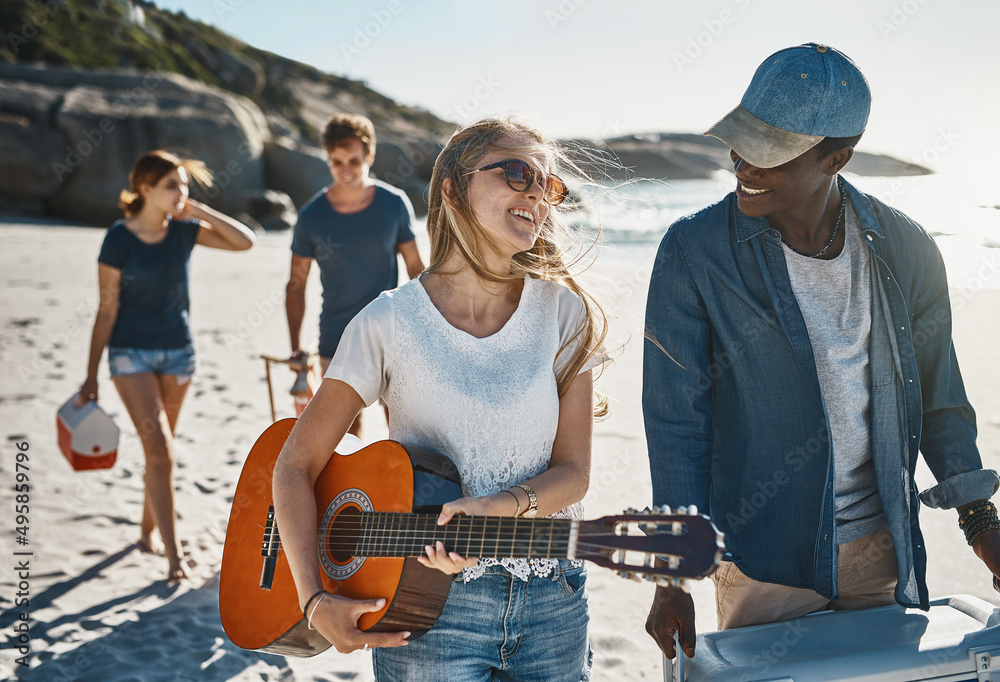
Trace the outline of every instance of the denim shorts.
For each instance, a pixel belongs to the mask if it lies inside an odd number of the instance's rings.
[[[123,375],[147,372],[160,375],[177,375],[181,377],[190,377],[194,374],[197,364],[194,347],[189,345],[185,347],[162,349],[128,348],[120,347],[109,347],[108,352],[110,369],[112,378]]]
[[[443,613],[431,630],[405,647],[373,649],[373,662],[376,680],[380,682],[440,682],[447,679],[468,682],[514,681],[577,682],[590,679],[593,657],[588,635],[589,616],[585,566],[573,567],[569,561],[561,560],[559,569],[546,577],[530,576],[526,582],[498,567],[467,583],[453,582]]]

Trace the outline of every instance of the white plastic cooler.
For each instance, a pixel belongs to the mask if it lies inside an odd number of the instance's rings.
[[[972,596],[958,595],[932,600],[930,612],[893,606],[857,611],[822,612],[787,622],[699,634],[695,658],[683,660],[683,665],[664,659],[666,682],[774,682],[873,681],[1000,682],[1000,608]]]
[[[110,416],[93,401],[78,407],[76,403],[77,397],[75,393],[57,412],[57,436],[60,449],[75,471],[84,470],[103,469],[112,467],[116,459],[119,436],[119,430]]]

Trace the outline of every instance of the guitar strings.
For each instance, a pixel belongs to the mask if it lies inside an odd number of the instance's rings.
[[[423,554],[422,548],[438,540],[446,541],[467,555],[478,555],[487,557],[516,555],[563,558],[568,552],[571,519],[533,519],[524,525],[524,520],[506,517],[457,517],[449,524],[438,526],[434,515],[419,515],[403,512],[364,512],[356,515],[338,518],[342,525],[352,525],[351,532],[331,532],[318,544],[320,548],[353,556],[355,552],[363,556],[414,556]],[[618,550],[643,552],[638,549],[608,547],[606,543],[588,543],[584,538],[590,536],[614,534],[608,529],[585,527],[578,529],[577,549]],[[658,533],[661,537],[677,537],[677,533]],[[650,538],[648,535],[624,535],[619,537]],[[468,535],[470,533],[490,533],[489,537]],[[563,537],[549,537],[554,532]],[[517,529],[518,523],[528,528]],[[536,531],[540,531],[541,537],[536,537]],[[666,551],[657,555],[669,555]]]

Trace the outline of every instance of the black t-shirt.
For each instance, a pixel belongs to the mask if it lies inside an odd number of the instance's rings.
[[[166,236],[160,243],[148,244],[142,241],[126,227],[123,220],[116,221],[108,230],[98,258],[99,262],[122,271],[118,314],[108,346],[131,348],[179,348],[194,344],[189,322],[189,279],[190,257],[200,229],[199,221],[176,221],[171,218]]]

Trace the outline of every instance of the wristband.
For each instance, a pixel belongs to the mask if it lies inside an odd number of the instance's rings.
[[[307,601],[303,608],[303,616],[308,620],[309,617],[307,613],[310,605],[314,599],[327,592],[325,589],[320,589],[311,596]]]
[[[324,591],[316,602],[313,606],[312,610],[309,614],[307,618],[307,627],[311,630],[316,630],[311,624],[311,619],[322,600],[328,593]]]
[[[515,500],[517,506],[517,510],[515,514],[515,518],[520,516],[520,503],[518,498],[516,494],[509,489],[505,489],[500,492],[505,492],[511,495]]]

